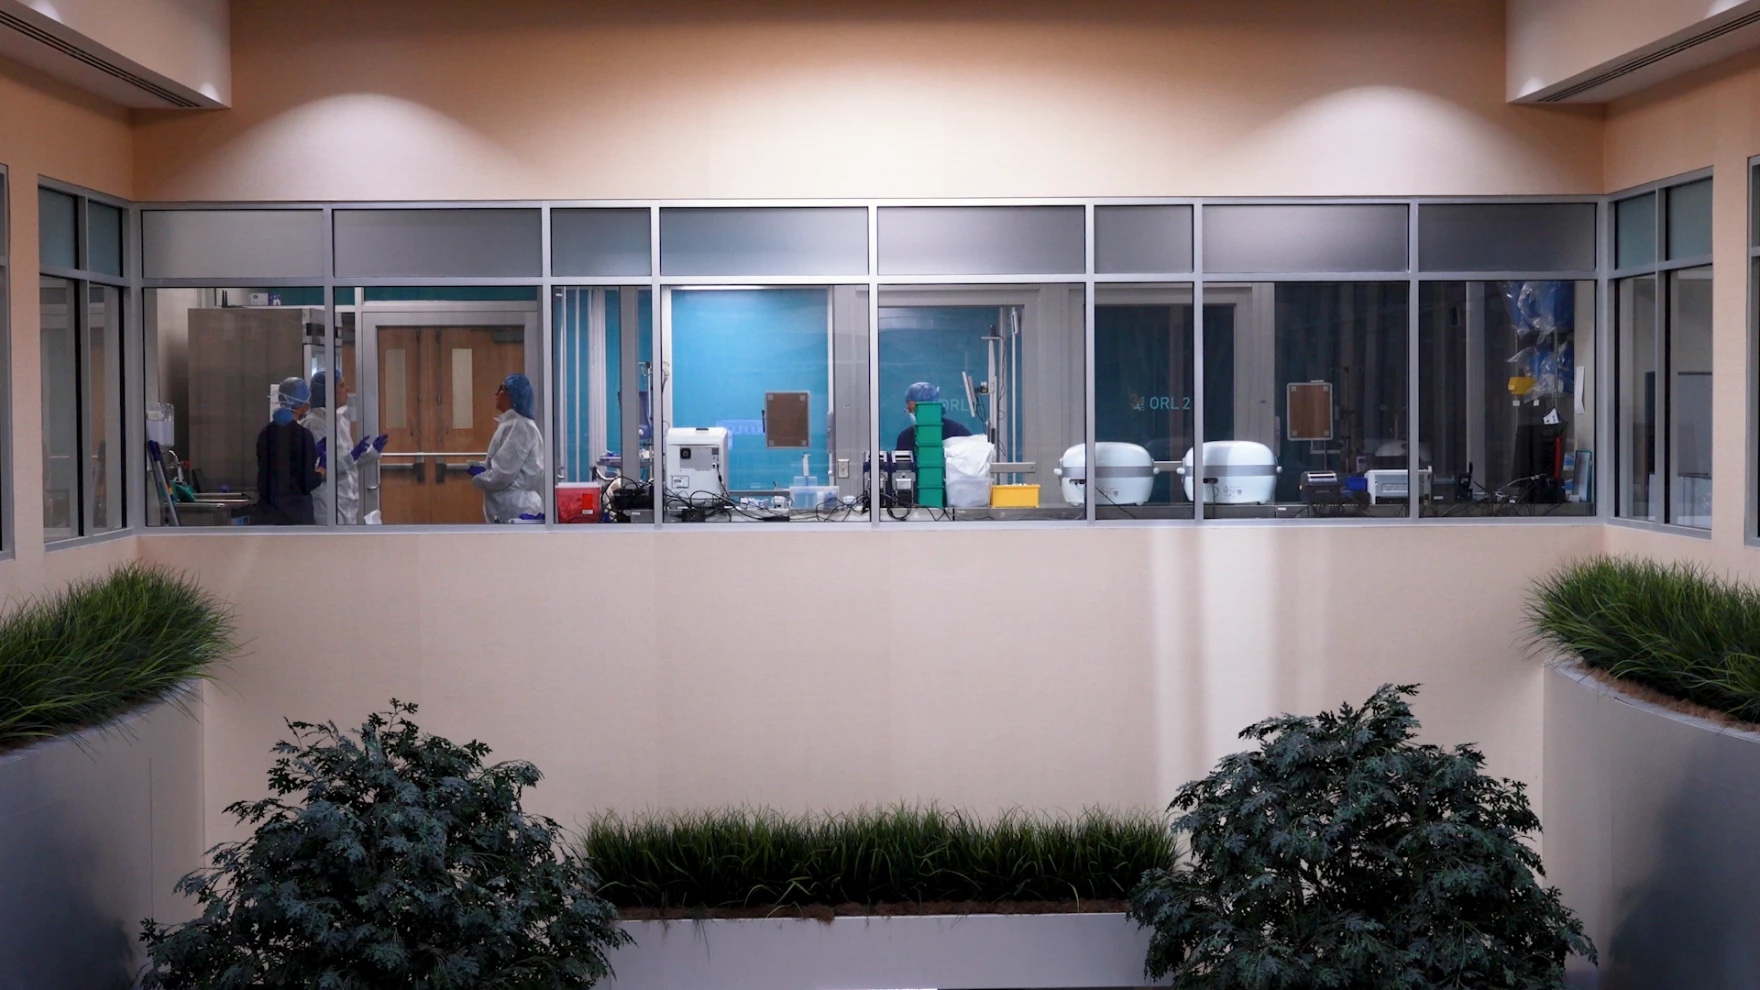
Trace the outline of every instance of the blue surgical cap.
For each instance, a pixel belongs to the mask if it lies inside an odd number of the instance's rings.
[[[289,377],[281,382],[278,389],[278,403],[280,407],[290,409],[303,405],[310,404],[311,392],[304,379],[297,377]]]
[[[518,414],[529,419],[534,418],[534,404],[535,396],[532,384],[524,374],[515,373],[506,377],[503,384],[513,408]]]
[[[907,388],[906,397],[906,402],[934,402],[940,400],[940,391],[938,387],[928,382],[917,382],[912,384]]]
[[[328,375],[326,371],[320,370],[313,374],[310,381],[310,393],[311,405],[315,408],[326,408],[328,400]],[[342,381],[339,375],[338,381]]]

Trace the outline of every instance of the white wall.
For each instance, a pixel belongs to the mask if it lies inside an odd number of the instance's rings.
[[[1234,733],[1259,718],[1362,700],[1382,682],[1422,682],[1418,710],[1432,740],[1483,743],[1493,772],[1539,785],[1541,668],[1524,654],[1520,609],[1528,579],[1562,559],[1599,549],[1601,526],[1215,526],[1195,528],[996,528],[961,531],[789,531],[766,526],[663,531],[605,526],[553,533],[154,534],[139,541],[145,560],[189,570],[238,606],[252,646],[210,691],[206,723],[210,841],[227,835],[222,805],[258,794],[282,717],[355,721],[393,697],[420,702],[426,729],[489,741],[500,757],[531,759],[547,774],[530,805],[570,823],[600,808],[686,807],[751,802],[798,810],[921,798],[989,811],[1006,807],[1157,806],[1239,744]]]
[[[973,807],[1155,805],[1236,745],[1240,727],[1271,714],[1361,700],[1383,681],[1424,681],[1419,708],[1436,740],[1483,742],[1496,772],[1538,783],[1540,671],[1521,656],[1520,598],[1531,574],[1602,544],[1596,526],[1271,527],[998,529],[967,532],[607,531],[475,534],[159,534],[141,539],[145,558],[192,570],[239,605],[253,648],[209,699],[209,810],[257,792],[281,716],[354,720],[393,696],[421,701],[431,729],[483,738],[549,773],[533,805],[568,820],[601,808],[753,801],[802,808],[921,797]],[[844,5],[578,2],[428,3],[419,19],[393,0],[242,0],[233,6],[235,109],[211,115],[139,114],[135,177],[141,200],[197,200],[1599,193],[1602,184],[1600,111],[1511,107],[1504,101],[1502,5],[1496,0],[1421,5],[1391,0],[1067,4],[1045,0]]]

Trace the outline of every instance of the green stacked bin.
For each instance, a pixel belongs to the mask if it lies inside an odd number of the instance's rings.
[[[945,507],[945,452],[943,446],[943,422],[942,405],[938,402],[917,402],[915,409],[915,431],[916,501],[918,505],[936,508]]]

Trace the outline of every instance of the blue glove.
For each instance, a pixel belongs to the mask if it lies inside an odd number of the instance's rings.
[[[352,460],[357,461],[363,456],[371,446],[371,441],[366,439],[362,439],[353,446],[350,455]]]
[[[382,433],[370,441],[371,445],[374,450],[382,453],[386,446],[388,441],[388,435]]]
[[[485,472],[487,468],[481,464],[471,464],[468,468],[468,473],[471,477],[475,477]]]
[[[317,440],[316,447],[317,456],[316,465],[319,469],[323,469],[327,467],[327,438],[321,438]]]

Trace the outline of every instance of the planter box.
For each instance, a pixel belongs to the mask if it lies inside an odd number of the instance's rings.
[[[193,913],[193,903],[172,893],[179,876],[202,864],[202,728],[199,720],[168,702],[127,714],[108,725],[0,756],[0,988],[127,988],[144,962],[137,939],[141,919],[179,920]],[[193,695],[184,706],[194,711]]]
[[[1544,853],[1549,881],[1562,889],[1566,903],[1579,913],[1602,956],[1599,969],[1573,958],[1570,973],[1572,986],[1610,990],[1650,990],[1665,987],[1717,990],[1760,987],[1760,828],[1760,737],[1632,698],[1600,682],[1581,669],[1555,668],[1546,674],[1543,783]]]
[[[637,942],[612,954],[616,990],[863,990],[867,988],[957,988],[973,990],[992,988],[1110,988],[1143,986],[1149,933],[1122,914],[1046,914],[882,917],[840,917],[829,922],[792,918],[686,921],[630,921],[622,924]]]

